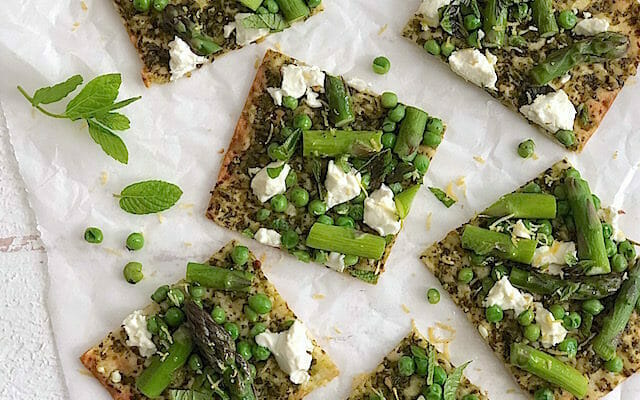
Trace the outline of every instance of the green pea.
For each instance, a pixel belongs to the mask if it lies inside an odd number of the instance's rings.
[[[254,323],[258,321],[259,317],[258,313],[257,313],[252,309],[248,306],[244,306],[243,309],[244,315],[247,320],[252,323]]]
[[[531,309],[527,309],[518,315],[518,323],[522,326],[526,327],[532,324],[534,319],[534,314],[532,310]]]
[[[571,312],[563,317],[563,326],[568,330],[574,330],[580,327],[582,320],[581,315],[576,312]]]
[[[553,304],[549,309],[549,310],[552,314],[555,320],[562,320],[564,317],[566,313],[565,309],[559,304]]]
[[[325,203],[320,200],[316,199],[311,201],[308,205],[308,209],[310,213],[314,216],[319,216],[325,214],[327,210],[327,207]]]
[[[539,325],[537,324],[532,324],[525,327],[524,326],[524,330],[523,334],[525,338],[531,342],[534,342],[538,340],[541,334],[541,330]]]
[[[309,201],[309,194],[307,190],[301,187],[296,187],[291,190],[290,195],[291,202],[297,207],[303,207],[307,205]]]
[[[319,6],[321,4],[321,0],[307,0],[307,5],[311,8],[315,8]]]
[[[383,134],[381,140],[382,144],[385,149],[392,149],[395,145],[397,137],[394,133],[393,133],[388,132]],[[394,125],[396,124],[392,122]]]
[[[613,229],[611,225],[607,223],[602,223],[603,236],[607,239],[611,238],[611,237],[613,233]]]
[[[471,31],[480,28],[482,24],[482,21],[477,16],[473,14],[469,14],[464,17],[463,23],[465,28],[469,31]]]
[[[269,297],[262,293],[258,293],[249,297],[248,302],[249,306],[255,311],[260,314],[265,314],[271,311],[272,307],[272,302]]]
[[[282,100],[282,106],[286,108],[291,110],[295,110],[298,106],[298,101],[295,97],[289,96],[284,96]]]
[[[281,242],[283,246],[287,249],[292,249],[296,247],[298,245],[299,241],[299,237],[298,233],[293,230],[288,230],[284,232],[283,231],[281,238]]]
[[[168,4],[169,0],[153,0],[153,7],[156,11],[161,12],[165,9]]]
[[[424,44],[424,49],[429,53],[435,56],[436,56],[440,55],[441,51],[440,45],[438,43],[435,39],[428,39]]]
[[[285,180],[286,187],[289,188],[290,188],[296,185],[298,180],[297,179],[297,175],[295,171],[291,170],[290,171]]]
[[[140,233],[132,233],[127,237],[126,242],[126,246],[128,250],[135,251],[140,250],[144,245],[144,238],[142,234]]]
[[[561,28],[566,29],[572,29],[576,25],[577,21],[577,16],[573,11],[569,10],[563,10],[558,14],[557,21]]]
[[[191,286],[189,292],[192,298],[195,299],[200,299],[205,295],[206,291],[206,289],[202,286]]]
[[[415,364],[415,373],[419,376],[426,376],[428,372],[428,359],[423,357],[415,357],[414,355],[413,360]]]
[[[246,341],[240,341],[236,346],[236,351],[246,360],[250,360],[252,357],[252,347],[250,343]]]
[[[555,138],[560,142],[567,148],[572,146],[575,142],[575,135],[573,131],[569,130],[558,130],[555,134]]]
[[[455,45],[448,40],[441,45],[441,54],[446,57],[449,57],[455,50]]]
[[[260,6],[256,11],[257,14],[264,15],[268,14],[269,12],[267,8],[263,6]]]
[[[345,255],[344,262],[345,266],[348,267],[355,265],[359,262],[359,257],[354,255]]]
[[[529,139],[527,139],[519,144],[518,147],[518,155],[522,158],[529,158],[533,156],[535,149],[535,144],[533,140]]]
[[[249,254],[249,250],[246,246],[238,245],[233,248],[231,253],[231,257],[235,265],[239,266],[243,266],[248,262],[250,253]]]
[[[613,373],[619,373],[623,370],[624,366],[623,361],[619,356],[615,356],[614,358],[606,362],[605,365],[606,370]]]
[[[619,253],[613,256],[611,260],[611,266],[613,271],[615,272],[619,272],[619,273],[623,272],[627,269],[628,265],[627,259],[621,254]]]
[[[390,69],[391,65],[389,59],[383,56],[378,56],[380,57],[376,57],[373,61],[372,67],[374,72],[378,74],[383,75],[387,73]]]
[[[164,318],[167,323],[170,327],[178,327],[184,322],[185,318],[184,312],[178,307],[172,306],[166,312]]]
[[[184,302],[185,298],[184,293],[181,289],[177,288],[171,288],[167,293],[167,297],[171,303],[173,303],[176,307],[180,307]]]
[[[381,96],[381,101],[383,108],[390,109],[395,107],[398,103],[398,98],[396,94],[392,92],[384,92]]]
[[[543,220],[539,222],[538,234],[539,233],[546,235],[551,235],[552,233],[552,225],[550,221],[548,220]]]
[[[442,120],[438,118],[430,118],[428,122],[426,127],[426,131],[429,132],[434,133],[441,136],[443,132],[444,128]]]
[[[271,198],[270,202],[272,209],[276,212],[283,212],[286,210],[288,202],[286,198],[287,197],[282,194],[278,194]]]
[[[266,0],[263,2],[263,6],[265,6],[269,12],[273,14],[278,13],[279,9],[279,7],[276,1],[274,0]]]
[[[555,397],[552,390],[548,388],[542,388],[537,390],[534,394],[534,400],[553,400],[556,398]]]
[[[447,373],[446,372],[441,366],[437,365],[434,368],[434,383],[438,385],[443,385],[446,381],[447,377]]]
[[[151,296],[151,298],[154,302],[159,303],[163,301],[167,298],[167,294],[169,291],[169,287],[168,285],[165,285],[158,287]]]
[[[427,292],[427,298],[429,303],[432,304],[437,304],[440,300],[440,294],[438,290],[434,288],[430,288]]]
[[[334,222],[332,217],[331,217],[327,215],[321,215],[317,218],[317,222],[322,224],[329,225],[333,225]]]
[[[257,345],[256,345],[252,347],[252,354],[256,361],[264,361],[268,359],[271,354],[269,349],[265,347]]]
[[[101,230],[99,228],[95,227],[87,227],[84,233],[84,240],[88,242],[88,243],[97,244],[101,243],[103,240],[103,234]]]
[[[459,270],[457,277],[458,281],[466,284],[470,283],[473,279],[474,275],[473,269],[469,267],[466,267]]]
[[[311,129],[312,125],[312,123],[311,119],[308,115],[304,114],[299,114],[294,117],[293,127],[297,129],[306,130],[307,130]]]
[[[194,353],[193,355],[192,353],[188,360],[188,364],[189,368],[193,371],[200,371],[203,366],[200,356]]]
[[[523,192],[528,193],[541,193],[542,191],[540,186],[535,182],[531,182],[522,188]]]
[[[250,337],[254,337],[266,331],[266,326],[264,323],[258,322],[249,330]]]
[[[442,387],[440,384],[434,383],[434,384],[428,387],[423,390],[423,394],[425,398],[425,400],[438,400],[442,399],[443,391]]]
[[[352,217],[346,216],[339,216],[336,221],[336,225],[346,227],[355,228],[355,222]]]
[[[627,240],[623,242],[621,242],[618,246],[618,252],[623,255],[629,261],[633,261],[636,257],[636,252],[635,248],[632,243]]]
[[[224,328],[229,334],[234,341],[238,338],[239,334],[239,329],[238,325],[232,322],[228,322],[224,324]]]
[[[391,109],[388,113],[387,117],[392,121],[397,123],[401,121],[405,116],[406,110],[405,106],[401,104],[398,104],[398,105]]]
[[[268,209],[262,208],[257,211],[255,217],[256,221],[261,222],[266,221],[269,217],[271,213],[272,212]]]
[[[472,47],[476,48],[480,47],[478,30],[471,32],[467,37],[467,44]]]
[[[147,326],[146,324],[147,329],[150,333],[155,335],[156,334],[160,331],[160,327],[159,318],[157,315],[154,315],[147,318]]]
[[[582,309],[586,312],[594,316],[595,316],[601,313],[604,309],[604,306],[599,299],[591,299],[587,300],[582,303]]]
[[[561,351],[566,353],[569,358],[573,358],[576,356],[578,348],[578,344],[576,339],[571,337],[564,339],[558,346],[558,349]]]
[[[140,12],[147,12],[149,9],[151,4],[150,0],[133,0],[133,5],[136,10]]]
[[[391,133],[395,132],[397,126],[395,122],[392,121],[387,118],[385,118],[384,122],[383,120],[382,128],[383,132],[387,133]]]
[[[437,148],[440,144],[442,141],[442,136],[432,132],[431,132],[426,131],[423,138],[422,144],[433,148]]]
[[[355,204],[350,208],[349,215],[351,217],[357,221],[362,221],[363,219],[364,212],[364,208],[362,204]]]
[[[123,271],[123,275],[126,281],[131,284],[135,284],[142,280],[144,276],[142,272],[142,264],[138,262],[130,262],[125,265]]]
[[[406,377],[413,375],[415,371],[415,364],[413,358],[409,356],[402,356],[398,361],[397,365],[399,374]]]
[[[488,307],[485,312],[487,321],[492,323],[496,323],[501,322],[504,316],[503,311],[501,307],[497,305],[493,305],[493,306]]]

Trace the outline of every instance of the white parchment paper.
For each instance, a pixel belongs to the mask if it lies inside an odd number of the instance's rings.
[[[621,227],[632,237],[640,238],[640,176],[636,173],[640,157],[640,112],[640,89],[633,79],[620,95],[595,136],[580,156],[571,155],[491,98],[455,77],[448,68],[399,35],[419,1],[324,0],[326,12],[267,40],[227,56],[184,79],[168,85],[144,89],[139,76],[140,62],[109,0],[65,0],[5,0],[0,28],[1,100],[11,139],[47,251],[50,281],[48,305],[66,381],[72,399],[109,399],[107,392],[85,372],[77,358],[132,311],[145,305],[156,286],[182,278],[187,260],[202,260],[233,237],[246,242],[253,251],[266,257],[266,274],[342,370],[340,377],[308,398],[312,399],[345,399],[355,375],[372,370],[409,330],[412,318],[424,333],[439,320],[457,329],[451,352],[454,363],[475,360],[465,373],[497,400],[526,398],[442,289],[442,301],[436,307],[425,302],[425,290],[439,285],[418,259],[420,252],[503,194],[515,188],[566,155],[581,170],[605,205],[613,203],[627,211]],[[421,191],[378,286],[371,286],[312,264],[304,264],[221,228],[203,217],[222,157],[255,74],[254,66],[268,47],[281,48],[285,53],[332,72],[371,81],[373,91],[394,90],[403,102],[417,105],[447,121],[448,132],[431,166],[426,182],[444,188],[451,181],[461,201],[447,211],[426,189]],[[129,166],[123,166],[104,155],[88,135],[84,124],[52,119],[33,111],[15,88],[20,83],[30,92],[80,72],[87,80],[106,71],[123,73],[122,98],[141,94],[144,98],[123,110],[132,119],[132,129],[122,134],[131,154]],[[121,211],[112,195],[131,182],[152,178],[163,179],[179,184],[185,193],[177,206],[159,216],[132,216]],[[144,264],[145,279],[134,287],[121,278],[124,263],[136,259]],[[606,399],[635,399],[640,389],[640,379],[634,377]],[[147,242],[142,252],[130,253],[124,249],[125,237],[132,231],[143,231]],[[518,143],[529,136],[536,141],[537,160],[520,160],[515,150]],[[96,247],[81,240],[86,226],[100,226],[105,234],[104,244]],[[370,70],[373,57],[384,54],[393,62],[390,74],[377,76]]]

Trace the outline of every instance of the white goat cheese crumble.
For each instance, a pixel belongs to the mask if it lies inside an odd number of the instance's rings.
[[[243,21],[244,19],[253,15],[255,15],[251,13],[237,13],[235,16],[236,43],[241,46],[247,45],[269,34],[270,32],[269,28],[248,28],[244,26]]]
[[[440,21],[439,18],[439,9],[450,4],[452,0],[424,0],[421,4],[418,10],[418,14],[422,14],[424,17],[426,22],[429,27],[437,27]]]
[[[448,59],[450,68],[457,74],[466,80],[478,86],[496,90],[497,77],[494,66],[495,62],[491,62],[496,58],[487,51],[487,55],[482,54],[478,49],[461,49],[453,52]]]
[[[596,17],[594,18],[588,17],[583,19],[577,23],[573,30],[575,34],[585,36],[590,36],[595,35],[599,33],[606,32],[609,28],[610,24],[609,20],[603,17]]]
[[[175,36],[173,41],[168,44],[170,57],[169,65],[171,76],[170,80],[175,80],[182,77],[196,69],[200,65],[208,61],[206,57],[199,56],[195,54],[187,43],[177,36]]]
[[[348,172],[346,174],[343,169],[335,164],[333,160],[329,160],[325,182],[325,186],[327,190],[327,197],[326,199],[327,209],[330,209],[336,205],[349,201],[356,197],[360,194],[361,190],[360,181],[361,183],[361,174],[353,168]]]
[[[157,350],[156,346],[152,340],[152,335],[148,330],[146,317],[141,310],[137,310],[126,317],[122,324],[123,327],[127,336],[126,345],[132,347],[137,347],[141,356],[146,358],[154,354]]]
[[[282,81],[281,88],[267,88],[267,92],[271,95],[276,105],[281,106],[283,96],[290,96],[299,99],[306,95],[306,100],[308,105],[313,108],[321,107],[322,105],[317,98],[317,94],[314,92],[314,88],[322,92],[324,88],[325,73],[315,66],[300,66],[293,64],[289,64],[282,67],[281,71],[282,75]]]
[[[339,272],[343,272],[345,268],[345,264],[344,260],[346,255],[335,252],[330,252],[325,263],[326,266],[330,268]]]
[[[547,94],[541,94],[536,97],[532,104],[528,105],[524,105],[520,108],[520,112],[531,121],[553,133],[559,130],[573,130],[574,123],[576,112],[577,111],[564,90],[560,89],[559,91]]]
[[[605,220],[612,228],[612,233],[611,240],[617,242],[621,242],[626,240],[626,236],[624,232],[620,229],[619,224],[619,210],[613,206],[609,206],[609,207],[598,210],[599,217]]]
[[[276,195],[285,193],[286,189],[286,178],[290,171],[290,166],[279,161],[280,162],[272,162],[258,172],[253,178],[251,182],[251,188],[260,201],[264,203]],[[269,170],[273,170],[283,167],[278,176],[272,179],[269,175]]]
[[[546,268],[545,272],[554,275],[560,275],[562,272],[562,267],[568,264],[568,259],[576,257],[576,245],[573,241],[565,242],[555,240],[551,246],[546,245],[536,248],[532,262],[532,266],[536,268]]]
[[[565,339],[568,332],[563,326],[562,320],[555,320],[553,314],[544,308],[544,306],[540,303],[536,302],[535,305],[536,323],[540,326],[541,334],[540,342],[545,348],[549,348],[561,342]]]
[[[281,244],[281,235],[276,231],[271,229],[263,228],[259,228],[255,234],[254,239],[263,244],[273,247],[279,247]]]
[[[503,276],[498,282],[496,282],[489,292],[483,304],[484,307],[488,307],[496,305],[500,307],[503,311],[510,310],[514,310],[517,315],[528,309],[533,303],[533,297],[529,294],[524,294],[512,285],[507,277]]]
[[[364,223],[376,231],[382,236],[386,236],[390,234],[395,234],[399,232],[401,228],[401,222],[398,217],[392,190],[383,183],[380,188],[372,193],[364,202]]]

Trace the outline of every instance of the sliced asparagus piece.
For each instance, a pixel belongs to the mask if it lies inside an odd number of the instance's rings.
[[[603,359],[608,361],[614,358],[616,354],[616,349],[619,336],[626,327],[634,308],[640,298],[640,260],[628,271],[628,278],[622,285],[622,287],[617,296],[613,310],[605,317],[599,333],[595,338],[593,342],[593,350]]]
[[[222,47],[215,42],[210,36],[202,32],[202,28],[198,25],[178,6],[171,4],[164,9],[160,25],[161,28],[172,35],[176,35],[189,44],[192,50],[199,55],[203,56],[207,56],[222,50]]]
[[[396,143],[393,150],[400,158],[406,158],[412,156],[417,150],[422,141],[424,133],[428,120],[428,114],[425,112],[415,107],[407,106],[405,112],[405,116],[401,123],[397,137]]]
[[[263,1],[264,0],[239,0],[241,4],[242,4],[254,11],[255,11],[259,8]]]
[[[517,268],[512,268],[509,278],[510,282],[516,287],[527,291],[531,293],[543,295],[556,295],[563,300],[581,300],[600,299],[605,298],[614,294],[618,291],[622,284],[622,278],[617,275],[609,275],[601,277],[586,277],[573,281],[557,278],[552,276],[531,271],[527,271]]]
[[[303,0],[276,0],[277,3],[280,9],[288,23],[292,23],[307,17],[310,13],[309,9]]]
[[[539,193],[512,193],[504,196],[482,213],[494,217],[501,217],[511,215],[516,218],[552,219],[556,217],[556,199],[554,195]]]
[[[487,255],[491,254],[501,258],[526,264],[530,264],[532,262],[537,242],[535,240],[519,239],[513,242],[511,236],[472,225],[466,225],[461,238],[462,247],[472,251],[480,255]]]
[[[312,248],[344,254],[379,260],[384,252],[386,245],[385,239],[379,236],[360,232],[348,227],[336,226],[319,223],[315,223],[311,228],[306,241],[306,245]]]
[[[197,263],[189,262],[187,265],[186,279],[190,282],[196,282],[205,287],[219,290],[234,291],[246,289],[250,286],[253,278],[252,274],[248,272],[237,270],[233,270]]]
[[[579,65],[606,61],[623,57],[626,53],[629,47],[629,40],[627,36],[613,32],[603,32],[583,40],[575,42],[573,44],[553,52],[540,64],[536,65],[531,71],[531,76],[535,84],[542,86],[547,84],[556,78],[563,76],[573,68]]]
[[[325,89],[329,107],[329,118],[336,128],[340,128],[349,124],[355,120],[351,104],[351,99],[347,88],[344,83],[342,77],[334,76],[327,74],[325,80]]]
[[[581,399],[586,395],[589,385],[589,380],[576,369],[571,366],[548,354],[532,347],[521,343],[512,343],[510,350],[510,360],[511,364],[528,372],[550,383],[558,386],[566,390],[571,393],[579,399]]]
[[[400,219],[405,219],[409,212],[413,201],[421,185],[413,185],[399,193],[394,197],[397,213]]]
[[[508,8],[501,0],[488,0],[485,5],[483,16],[483,28],[486,35],[482,42],[483,46],[488,47],[503,47],[506,40],[506,29],[508,13]]]
[[[303,157],[313,156],[328,157],[336,157],[345,154],[352,155],[358,157],[366,156],[381,151],[382,147],[381,139],[382,135],[382,131],[360,131],[328,130],[324,131],[316,130],[303,131]]]
[[[555,35],[559,31],[554,12],[552,0],[533,0],[532,5],[532,12],[534,24],[535,24],[541,37],[549,37]]]
[[[567,190],[567,197],[576,227],[578,255],[580,260],[589,260],[588,266],[585,272],[589,275],[605,274],[611,272],[611,269],[604,241],[602,226],[594,204],[592,195],[587,182],[581,178],[571,177],[566,177],[565,182]]]

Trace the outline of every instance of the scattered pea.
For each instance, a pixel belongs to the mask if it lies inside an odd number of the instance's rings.
[[[228,322],[224,324],[224,328],[229,334],[234,341],[238,338],[239,334],[239,329],[238,325],[232,322]]]
[[[474,274],[473,269],[469,267],[466,267],[461,269],[458,273],[457,278],[459,282],[467,284],[469,283],[473,280]]]
[[[354,255],[345,255],[344,262],[345,266],[348,267],[355,265],[359,262],[359,257]]]
[[[397,137],[394,133],[389,132],[382,134],[381,140],[382,144],[385,149],[392,149],[395,145]],[[395,129],[395,123],[390,121],[394,126],[394,131]],[[384,124],[383,126],[383,131],[384,129]]]
[[[307,190],[301,187],[296,187],[291,190],[290,196],[291,202],[297,207],[303,207],[307,205],[309,201],[309,194]]]
[[[90,227],[85,230],[84,234],[84,238],[88,243],[97,244],[101,243],[103,240],[103,234],[102,232],[99,228],[95,227]]]
[[[308,208],[310,212],[313,216],[319,216],[325,214],[327,210],[327,207],[325,203],[320,200],[316,199],[314,200],[313,200],[309,203]]]
[[[438,385],[444,385],[444,382],[445,384],[447,378],[447,374],[445,370],[441,366],[437,365],[434,368],[434,383]]]
[[[631,262],[632,261],[636,258],[636,252],[635,248],[632,243],[627,240],[623,242],[621,242],[618,246],[618,252],[623,255],[627,260]]]
[[[255,311],[260,314],[265,314],[271,311],[272,303],[269,297],[262,293],[258,293],[249,297],[248,302],[249,306]]]
[[[415,371],[415,364],[413,358],[409,356],[402,356],[398,361],[398,371],[401,376],[403,376],[407,377],[413,375]]]
[[[291,110],[295,110],[298,106],[298,101],[295,97],[289,96],[284,96],[282,100],[282,106],[286,108]]]
[[[582,303],[582,309],[586,312],[594,316],[595,316],[601,313],[604,309],[604,306],[599,299],[591,299],[587,300]]]
[[[569,10],[563,10],[558,14],[557,21],[561,28],[566,29],[572,29],[576,25],[577,21],[577,16],[573,11]]]
[[[391,64],[388,58],[381,56],[380,57],[376,57],[373,61],[372,67],[374,72],[378,74],[383,75],[387,73],[390,70]]]
[[[395,107],[398,103],[398,98],[396,94],[392,92],[384,92],[381,96],[381,102],[383,107],[387,109],[391,109]]]
[[[355,222],[352,217],[346,216],[339,216],[336,221],[336,225],[346,227],[355,228]]]
[[[203,365],[200,356],[194,353],[189,357],[188,362],[189,368],[193,371],[200,371]]]
[[[160,327],[159,318],[157,315],[154,315],[147,318],[147,329],[150,333],[155,334],[156,334],[160,331]]]
[[[129,235],[126,240],[126,246],[128,250],[135,251],[140,250],[144,245],[144,238],[142,234],[140,233],[134,232]]]
[[[613,233],[613,229],[611,225],[607,223],[602,223],[603,235],[606,239],[612,238],[611,237]]]
[[[563,326],[568,330],[574,330],[580,327],[582,320],[581,315],[576,312],[571,312],[563,317]]]
[[[133,5],[136,10],[140,12],[147,12],[149,9],[151,5],[151,1],[149,0],[133,0]]]
[[[257,313],[252,309],[248,306],[244,306],[243,309],[244,315],[247,320],[252,323],[254,323],[258,321],[259,317],[258,313]]]
[[[434,383],[434,384],[428,387],[423,390],[423,394],[425,398],[425,400],[438,400],[442,399],[443,391],[442,386],[438,384]]]
[[[426,131],[423,138],[422,144],[433,148],[437,148],[440,144],[442,141],[442,137],[435,133]]]
[[[522,326],[526,327],[532,324],[534,319],[534,314],[532,310],[531,309],[527,309],[518,315],[518,323]]]
[[[575,357],[577,353],[578,345],[577,341],[575,338],[569,337],[564,340],[558,345],[558,349],[561,351],[566,353],[569,358],[573,358]]]
[[[270,202],[272,209],[276,212],[283,212],[286,210],[288,202],[286,198],[287,197],[282,194],[278,194],[271,198]]]
[[[530,182],[521,190],[526,193],[541,193],[541,187],[535,182]]]
[[[233,247],[233,249],[231,253],[231,257],[235,265],[239,266],[243,266],[244,265],[248,262],[249,258],[249,250],[246,246],[238,245]]]
[[[252,347],[252,353],[254,358],[258,361],[264,361],[268,359],[270,355],[271,354],[269,349],[265,347],[257,345],[256,345]]]
[[[610,360],[605,363],[605,368],[610,372],[615,373],[619,373],[623,370],[624,364],[623,366],[623,361],[620,356],[615,356],[614,358]]]
[[[250,343],[246,341],[241,341],[237,344],[236,349],[236,351],[246,360],[250,360],[252,357],[252,347]]]
[[[424,44],[424,49],[429,53],[435,56],[436,56],[440,55],[441,51],[441,47],[435,39],[428,39]]]
[[[322,224],[329,225],[333,225],[334,222],[332,217],[329,216],[325,214],[326,215],[321,215],[317,218],[317,222]]]
[[[555,134],[556,139],[562,143],[567,148],[572,146],[575,142],[575,135],[573,131],[569,130],[558,130]]]
[[[161,12],[165,9],[169,2],[169,0],[153,0],[153,7],[156,11]]]
[[[553,304],[549,309],[549,310],[552,314],[555,320],[562,320],[564,317],[566,313],[565,309],[559,304]]]
[[[537,324],[532,324],[527,326],[526,326],[523,333],[525,338],[531,342],[534,342],[538,340],[541,334],[541,330],[539,325]]]
[[[618,253],[613,256],[611,260],[611,266],[613,271],[619,273],[623,272],[627,269],[628,265],[627,259],[622,254]]]
[[[130,262],[125,265],[123,270],[123,274],[126,281],[131,284],[135,284],[142,280],[143,278],[142,268],[142,264],[138,262]]]
[[[388,112],[388,116],[387,114],[388,119],[396,123],[400,122],[404,117],[406,112],[406,109],[404,105],[400,104],[398,104]]]
[[[383,120],[382,128],[383,132],[387,133],[391,133],[395,131],[397,126],[397,124],[387,118],[385,118],[384,122]]]
[[[429,303],[432,304],[437,304],[440,300],[440,294],[438,290],[434,288],[430,288],[427,292],[427,298]]]
[[[297,183],[297,175],[295,171],[291,170],[287,176],[285,180],[286,187],[289,188],[290,188],[296,185]]]
[[[298,245],[299,241],[299,237],[298,233],[293,230],[287,230],[281,234],[281,242],[283,246],[287,249],[292,249]]]
[[[294,128],[303,130],[307,130],[311,129],[312,125],[312,122],[309,116],[305,114],[299,114],[294,117],[294,121],[293,124]]]
[[[480,28],[482,24],[482,21],[477,16],[473,14],[469,14],[464,17],[463,24],[465,28],[469,31],[471,31]]]
[[[249,333],[251,337],[254,337],[266,331],[266,326],[264,323],[258,322],[251,328]]]
[[[529,158],[533,156],[535,149],[535,144],[533,140],[531,139],[527,139],[519,144],[518,149],[518,155],[522,158]]]
[[[184,302],[185,298],[184,293],[181,289],[177,288],[171,288],[167,293],[167,297],[171,303],[173,303],[176,307],[180,307]]]
[[[165,314],[164,318],[167,324],[171,327],[177,327],[183,323],[185,318],[184,312],[180,308],[172,306],[172,307],[168,308]]]
[[[169,291],[169,287],[168,285],[165,285],[158,287],[151,296],[151,298],[154,302],[159,303],[163,301],[167,298],[167,294]]]
[[[206,291],[206,289],[202,286],[191,286],[189,290],[189,293],[193,299],[200,299],[205,295]]]
[[[548,388],[542,388],[537,390],[534,394],[534,400],[553,400],[556,398],[555,397],[552,390]]]
[[[449,57],[455,50],[455,45],[448,40],[441,45],[441,54],[446,57]]]
[[[413,162],[414,165],[417,171],[422,175],[424,175],[427,171],[429,167],[430,163],[430,159],[426,155],[422,154],[417,154]]]
[[[493,305],[493,306],[488,307],[485,312],[487,321],[492,323],[496,323],[501,322],[504,316],[503,311],[501,307],[497,305]]]

